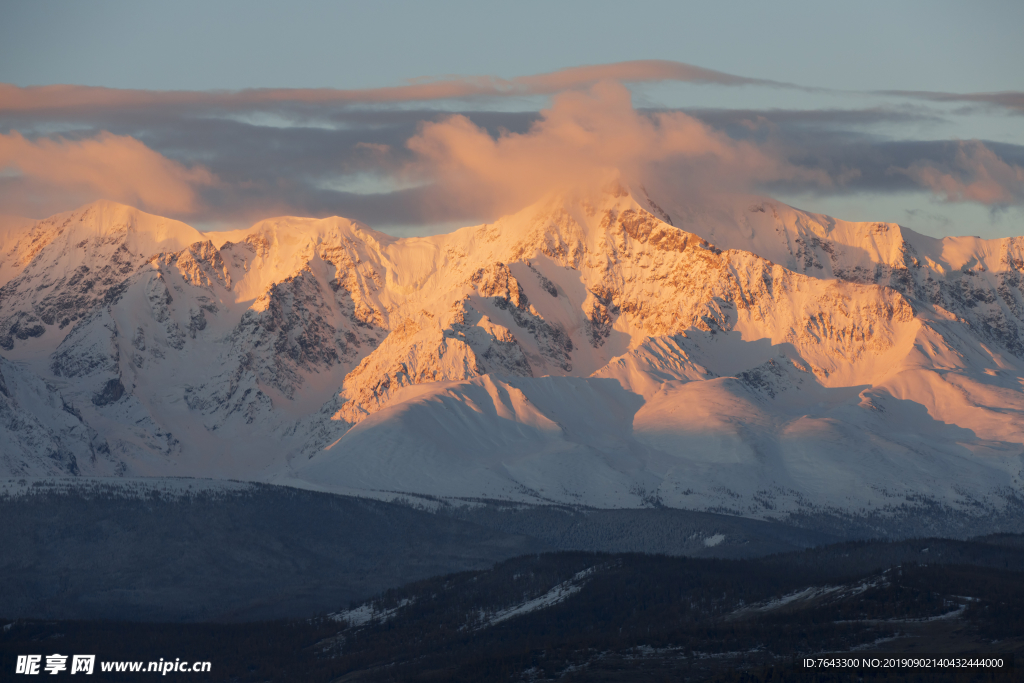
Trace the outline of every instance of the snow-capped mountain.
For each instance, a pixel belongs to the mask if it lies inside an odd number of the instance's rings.
[[[590,195],[552,197],[496,222],[434,237],[395,239],[347,219],[272,218],[242,232],[208,233],[105,201],[5,232],[0,243],[0,439],[4,474],[174,475],[264,480],[366,495],[387,492],[615,507],[660,505],[765,517],[818,510],[862,515],[927,504],[974,515],[997,515],[1024,503],[1024,238],[934,240],[893,224],[848,223],[758,198],[699,210],[617,187]]]

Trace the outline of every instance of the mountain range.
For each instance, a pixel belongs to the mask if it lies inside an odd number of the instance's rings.
[[[554,195],[503,219],[443,235],[398,239],[348,219],[273,218],[241,231],[203,233],[183,223],[103,200],[41,221],[6,222],[0,232],[0,478],[189,477],[267,482],[373,498],[575,505],[602,508],[668,507],[773,520],[808,514],[883,516],[919,511],[968,519],[1020,519],[1024,510],[1024,239],[931,238],[892,223],[849,223],[756,196],[697,207],[617,184],[596,192]]]

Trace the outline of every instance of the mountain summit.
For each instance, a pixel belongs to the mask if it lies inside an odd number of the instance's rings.
[[[7,475],[191,476],[275,481],[363,495],[415,495],[628,507],[657,505],[770,518],[789,514],[890,515],[917,509],[977,517],[1016,514],[1024,498],[1024,239],[928,238],[891,223],[848,223],[754,197],[717,210],[680,207],[617,186],[587,197],[552,197],[495,222],[433,237],[396,239],[345,219],[268,219],[243,232],[204,234],[182,224],[104,201],[6,233],[0,256],[0,439],[5,445],[0,465]]]

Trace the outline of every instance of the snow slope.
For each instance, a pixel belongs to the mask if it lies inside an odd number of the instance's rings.
[[[0,461],[11,474],[75,471],[33,446],[45,437],[78,444],[75,459],[83,473],[265,480],[366,495],[387,491],[436,496],[629,507],[660,505],[765,517],[820,511],[856,515],[923,505],[979,516],[1016,511],[1024,496],[1024,239],[927,238],[895,225],[847,223],[753,197],[727,207],[681,207],[615,186],[588,195],[551,197],[495,222],[433,237],[396,239],[345,219],[275,218],[235,233],[205,233],[105,201],[37,223],[0,245],[0,352],[9,360],[0,370],[50,386],[60,402],[23,409],[42,425],[33,432],[0,432],[18,458]],[[85,472],[85,449],[53,414],[73,415],[108,449]]]

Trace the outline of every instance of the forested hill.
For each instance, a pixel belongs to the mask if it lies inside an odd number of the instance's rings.
[[[173,625],[78,622],[15,622],[0,635],[4,666],[14,654],[32,651],[40,644],[121,659],[151,657],[153,641],[167,651],[215,662],[210,680],[253,681],[699,681],[851,680],[849,672],[806,673],[799,665],[800,657],[823,653],[976,653],[1020,660],[1024,650],[1024,535],[1000,535],[963,542],[931,539],[895,542],[848,543],[756,559],[730,560],[634,554],[557,553],[528,555],[505,561],[488,570],[463,572],[420,581],[311,620],[228,624]],[[903,672],[869,672],[863,680],[1012,681],[1020,671],[1006,669],[1001,672],[928,671],[926,678],[905,678]]]

